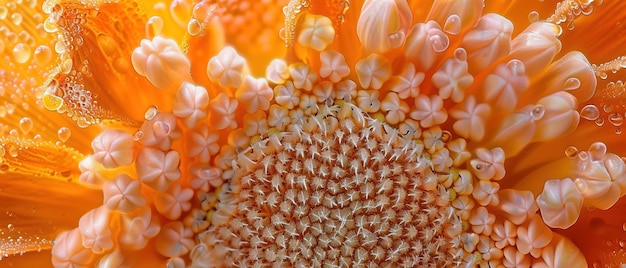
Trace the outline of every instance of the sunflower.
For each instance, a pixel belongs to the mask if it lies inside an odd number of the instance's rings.
[[[217,0],[156,2],[138,1],[8,0],[0,5],[0,50],[4,59],[0,64],[0,199],[6,211],[0,214],[0,263],[16,266],[92,267],[163,266],[172,267],[349,266],[614,267],[626,261],[626,202],[626,165],[621,126],[626,112],[621,68],[626,68],[623,1],[381,0],[283,0],[243,1]]]

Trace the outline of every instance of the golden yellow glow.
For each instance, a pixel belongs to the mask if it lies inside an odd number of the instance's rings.
[[[150,1],[0,0],[0,202],[6,210],[0,211],[0,266],[109,267],[123,265],[225,267],[268,263],[305,266],[365,264],[387,266],[487,266],[526,267],[530,265],[612,267],[626,261],[626,200],[626,149],[622,132],[626,108],[624,73],[626,67],[625,2],[616,0],[511,1],[497,0],[194,0]]]

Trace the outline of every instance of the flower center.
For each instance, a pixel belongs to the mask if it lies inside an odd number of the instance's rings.
[[[338,106],[324,107],[318,115],[303,118],[303,123],[292,124],[286,128],[291,131],[270,134],[269,138],[259,141],[238,156],[234,176],[222,189],[217,207],[212,219],[212,225],[201,240],[214,252],[214,260],[229,266],[249,266],[259,262],[309,266],[375,263],[406,266],[435,266],[450,265],[466,252],[454,246],[454,239],[461,230],[459,211],[450,205],[457,195],[452,188],[452,175],[434,172],[429,154],[423,151],[424,145],[399,134],[398,130],[365,115],[354,105],[342,103]]]

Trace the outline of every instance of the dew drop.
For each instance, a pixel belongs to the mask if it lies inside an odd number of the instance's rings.
[[[18,155],[18,148],[14,146],[10,146],[8,151],[10,156],[14,158],[16,158]]]
[[[12,224],[8,224],[7,227],[8,230],[10,231],[14,231],[14,225]]]
[[[1,164],[0,165],[0,173],[6,173],[9,169],[10,168],[8,164],[3,163]]]
[[[432,35],[430,35],[429,40],[431,43],[432,47],[435,52],[442,52],[446,50],[449,46],[449,40],[447,36],[443,32],[439,32]]]
[[[124,74],[125,72],[126,74],[131,67],[129,61],[122,57],[117,57],[113,62],[113,68],[120,73]]]
[[[622,227],[623,231],[625,231],[626,233],[626,223],[623,223]]]
[[[564,90],[575,90],[579,88],[581,84],[580,80],[577,78],[568,78],[564,84]]]
[[[137,130],[134,134],[133,137],[134,141],[138,141],[142,139],[143,135],[143,132],[141,130]]]
[[[163,29],[164,23],[163,19],[161,17],[157,16],[153,16],[147,21],[146,26],[146,36],[150,39],[151,39],[156,36],[161,35]]]
[[[18,43],[20,44],[15,45],[12,52],[13,52],[13,57],[15,61],[21,64],[25,63],[30,59],[31,55],[31,48],[29,45],[22,43]]]
[[[456,35],[460,33],[461,27],[461,18],[456,14],[452,14],[445,21],[443,30],[447,33],[452,35]]]
[[[620,135],[622,133],[622,129],[619,127],[615,129],[615,134]]]
[[[97,41],[98,45],[100,48],[105,54],[109,56],[113,56],[117,50],[118,46],[116,41],[111,37],[107,35],[102,34],[97,37]]]
[[[89,126],[89,122],[87,121],[85,117],[82,117],[78,118],[76,122],[78,127],[81,128],[85,128]]]
[[[620,113],[613,113],[609,115],[608,118],[609,123],[610,123],[614,126],[621,126],[623,123],[624,118],[623,117]]]
[[[0,6],[0,19],[4,20],[4,18],[5,20],[8,14],[8,11],[6,7],[2,6]]]
[[[531,118],[536,121],[536,120],[540,120],[544,115],[545,114],[545,110],[543,106],[541,105],[535,105],[535,106],[530,113]]]
[[[506,66],[510,70],[513,75],[522,76],[526,75],[525,74],[525,68],[523,62],[519,61],[521,60],[514,59],[509,61]]]
[[[578,153],[578,149],[574,146],[569,146],[565,149],[565,153],[566,157],[570,158],[571,159],[575,159],[577,157]]]
[[[177,0],[175,0],[171,2],[170,7],[170,12],[169,12],[176,23],[181,26],[184,26],[192,11],[191,1]]]
[[[594,105],[593,104],[589,104],[587,105],[581,109],[580,116],[584,119],[591,121],[598,119],[600,112],[598,108]]]
[[[37,63],[41,64],[43,66],[48,64],[52,58],[52,53],[51,49],[47,46],[45,45],[41,45],[35,49],[34,56],[35,59]]]
[[[19,128],[21,132],[25,135],[26,135],[32,130],[33,126],[33,120],[28,117],[24,117],[20,119],[19,124]]]
[[[200,34],[202,32],[203,28],[201,22],[194,18],[190,20],[187,26],[187,30],[190,35],[192,36],[196,36]]]
[[[13,13],[11,16],[11,20],[14,25],[19,26],[22,22],[23,17],[22,16],[20,13]]]
[[[610,104],[607,104],[603,105],[603,111],[607,113],[609,113],[613,111],[613,106]]]
[[[539,12],[533,10],[529,13],[528,14],[528,21],[531,23],[539,21]]]
[[[603,126],[604,124],[605,123],[603,118],[601,117],[598,118],[594,121],[597,126]]]
[[[575,25],[574,21],[570,21],[567,25],[567,29],[570,30],[574,30],[575,26]]]
[[[403,44],[405,40],[405,36],[404,32],[397,32],[388,35],[388,39],[391,46],[391,47],[396,48],[398,48],[403,45]]]
[[[588,150],[589,156],[592,161],[598,161],[602,159],[605,155],[607,151],[607,148],[605,144],[601,142],[593,142],[595,143],[591,144]]]
[[[466,61],[467,59],[467,52],[462,48],[457,48],[454,53],[454,56],[457,60],[462,61]]]
[[[148,121],[151,120],[157,115],[158,111],[158,107],[156,105],[152,105],[148,107],[144,115],[144,119]]]
[[[57,132],[57,135],[60,141],[64,143],[70,138],[71,134],[71,132],[69,128],[65,127],[61,127]]]

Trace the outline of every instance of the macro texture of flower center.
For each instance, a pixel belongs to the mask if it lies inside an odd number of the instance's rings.
[[[355,106],[344,104],[338,106],[324,107],[325,111],[313,117],[305,117],[306,124],[290,124],[288,132],[274,134],[271,138],[257,142],[239,156],[234,176],[222,189],[216,211],[212,218],[212,226],[200,238],[215,254],[209,263],[242,266],[258,266],[270,263],[300,266],[345,266],[375,263],[385,266],[441,266],[456,263],[466,253],[460,248],[461,210],[454,209],[450,202],[459,198],[454,190],[462,183],[457,174],[451,176],[449,168],[442,168],[443,176],[432,171],[433,164],[422,151],[431,148],[400,135],[397,130],[365,115]],[[444,161],[453,161],[446,156]]]
[[[0,44],[6,60],[0,73],[0,116],[8,120],[0,126],[0,201],[18,209],[0,219],[11,223],[7,233],[0,233],[0,253],[7,255],[49,248],[54,267],[114,267],[118,266],[217,267],[574,267],[592,265],[614,265],[626,259],[623,217],[601,218],[625,206],[621,199],[626,193],[626,164],[619,138],[624,114],[623,82],[604,81],[625,67],[623,56],[603,64],[592,64],[562,28],[575,31],[574,21],[590,18],[603,1],[563,0],[546,15],[533,11],[521,21],[510,11],[518,7],[542,6],[547,4],[480,0],[327,0],[255,1],[177,0],[161,2],[50,0],[0,6],[1,32],[6,38]],[[20,192],[39,192],[44,198]],[[607,8],[624,7],[612,2]],[[594,236],[593,243],[581,243]]]

